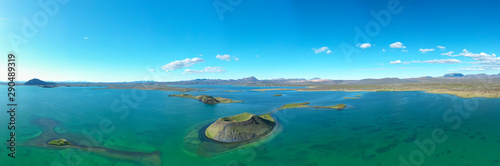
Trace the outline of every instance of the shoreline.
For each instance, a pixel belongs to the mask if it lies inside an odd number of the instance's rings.
[[[252,89],[252,91],[258,91],[262,92],[269,91],[290,91],[309,92],[330,91],[354,92],[384,92],[386,91],[391,92],[395,92],[399,91],[403,92],[416,91],[424,91],[425,93],[440,94],[444,94],[453,95],[462,98],[474,98],[478,97],[491,98],[500,98],[499,92],[493,93],[483,93],[475,91],[453,91],[437,89],[432,90],[424,89],[374,89],[366,90],[354,89],[350,90],[346,89],[347,90],[341,89],[288,89],[278,88],[276,89]]]

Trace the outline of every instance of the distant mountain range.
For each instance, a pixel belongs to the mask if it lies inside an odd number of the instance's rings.
[[[409,78],[405,79],[395,78],[370,79],[354,80],[338,80],[315,78],[310,79],[298,78],[294,78],[288,79],[284,78],[260,80],[254,77],[253,76],[239,79],[230,79],[226,80],[220,79],[197,79],[185,81],[167,82],[161,82],[162,84],[173,85],[218,85],[241,84],[256,85],[261,84],[316,84],[320,83],[325,84],[366,84],[396,84],[416,82],[425,82],[448,81],[456,81],[472,79],[489,79],[500,82],[500,73],[498,74],[486,75],[488,74],[475,74],[465,75],[461,73],[448,73],[441,77],[433,77],[427,76],[415,78]],[[135,81],[133,82],[123,82],[103,83],[81,82],[59,82],[58,85],[73,84],[124,84],[149,83],[155,83],[155,81]],[[46,82],[36,78],[34,78],[23,84],[26,85],[49,86],[56,86],[56,83],[52,82]]]
[[[316,83],[339,84],[395,84],[417,82],[424,82],[441,81],[461,79],[499,79],[500,82],[500,74],[486,75],[488,74],[476,74],[466,75],[459,73],[450,73],[440,77],[432,77],[428,76],[416,78],[409,78],[405,79],[395,78],[370,79],[354,80],[338,80],[315,78],[311,79],[297,78],[287,79],[283,78],[273,79],[260,80],[252,76],[252,77],[237,79],[221,80],[223,79],[198,79],[186,81],[168,82],[168,84],[174,84],[197,85],[207,85],[230,84],[262,84],[285,83],[293,84],[296,83]]]
[[[46,82],[36,78],[32,79],[24,83],[24,85],[30,85],[43,86],[52,85],[56,85],[56,83],[50,82]]]

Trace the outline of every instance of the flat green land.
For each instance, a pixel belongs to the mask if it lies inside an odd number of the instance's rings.
[[[347,106],[344,104],[339,104],[332,106],[309,106],[310,103],[309,102],[306,102],[302,103],[296,103],[286,104],[279,108],[278,110],[282,109],[299,108],[309,107],[316,108],[323,108],[336,109],[341,110],[345,108]]]
[[[190,98],[195,99],[201,101],[206,104],[211,104],[228,103],[233,103],[244,102],[244,101],[228,99],[229,98],[215,97],[210,96],[206,95],[203,95],[195,96],[188,94],[178,94],[176,95],[169,95],[169,97],[175,97]]]
[[[53,140],[48,143],[50,145],[61,146],[65,146],[69,145],[68,146],[72,145],[70,142],[65,139],[55,139],[57,140]]]
[[[248,120],[252,117],[252,114],[248,113],[243,113],[241,114],[228,117],[221,118],[221,121],[230,122],[240,122]]]
[[[282,94],[281,94],[276,94],[272,96],[277,97],[282,96]]]
[[[301,91],[345,91],[349,92],[366,91],[380,92],[391,91],[425,91],[426,93],[445,94],[455,95],[464,98],[482,97],[491,98],[500,98],[500,79],[458,79],[455,80],[451,79],[431,79],[424,82],[401,83],[397,84],[311,84],[261,84],[257,86],[263,86],[276,87],[285,86],[308,87],[306,88],[286,89],[282,88],[270,89],[254,89],[254,91],[290,90]]]
[[[258,116],[266,120],[273,122],[275,122],[274,118],[272,118],[270,114],[272,113],[269,113],[261,115]]]

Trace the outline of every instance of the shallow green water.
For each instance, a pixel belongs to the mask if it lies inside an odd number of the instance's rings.
[[[251,87],[225,86],[211,86],[211,90],[204,92],[189,92],[194,95],[204,94],[246,101],[242,103],[207,105],[195,100],[182,98],[172,98],[167,96],[178,92],[149,91],[106,89],[95,90],[96,87],[60,87],[56,88],[18,87],[17,142],[16,159],[8,159],[6,145],[2,144],[0,151],[1,165],[51,165],[58,162],[64,165],[141,165],[141,162],[70,149],[54,149],[22,145],[41,134],[42,129],[30,122],[36,119],[47,118],[58,121],[61,125],[55,129],[58,134],[71,136],[73,141],[80,142],[96,139],[94,146],[121,151],[142,152],[146,153],[160,151],[162,165],[288,165],[400,165],[402,160],[408,161],[409,165],[500,165],[500,108],[500,100],[480,98],[464,99],[449,95],[431,94],[420,92],[306,92],[286,91],[260,92],[250,91]],[[281,110],[272,115],[280,122],[282,130],[263,142],[240,148],[211,158],[201,157],[184,149],[183,144],[186,134],[194,128],[214,121],[218,118],[246,112],[262,114],[272,111],[285,103],[311,102],[311,105],[332,105],[344,103],[350,107],[341,111],[324,109],[304,108]],[[1,139],[8,139],[6,127],[0,127]],[[1,124],[7,125],[7,113],[0,113]],[[362,99],[350,100],[343,98],[362,94]],[[434,143],[421,148],[414,142]],[[85,137],[84,131],[103,134],[92,134],[93,138]],[[111,128],[101,128],[99,123],[113,124]],[[241,92],[225,92],[225,90],[244,90]],[[443,131],[437,134],[433,139],[433,131]],[[273,97],[274,94],[283,94],[283,97]],[[6,103],[6,98],[1,98],[2,103]],[[6,87],[0,86],[3,91]]]

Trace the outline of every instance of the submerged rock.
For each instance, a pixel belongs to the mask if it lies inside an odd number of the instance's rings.
[[[207,138],[217,141],[231,143],[244,141],[264,136],[272,131],[275,125],[275,122],[250,113],[242,113],[242,114],[221,118],[212,124],[205,130],[205,134]]]

